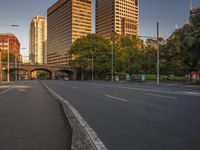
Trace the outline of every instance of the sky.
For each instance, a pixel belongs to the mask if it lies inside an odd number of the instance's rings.
[[[140,27],[139,31],[141,36],[156,36],[156,23],[159,22],[160,28],[160,36],[167,38],[175,30],[175,26],[181,27],[185,24],[189,22],[189,18],[190,2],[189,0],[139,0],[140,4]],[[23,56],[29,56],[29,33],[30,23],[33,18],[37,15],[41,15],[46,16],[48,8],[58,0],[0,0],[0,33],[5,33],[9,32],[16,35],[21,45],[21,48],[27,48],[20,51]],[[93,4],[93,32],[95,32],[95,8]],[[200,6],[200,0],[193,0],[193,6],[195,7]],[[9,24],[16,24],[20,27],[13,27],[5,26]]]

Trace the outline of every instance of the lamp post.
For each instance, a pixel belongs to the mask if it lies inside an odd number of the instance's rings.
[[[1,58],[2,50],[0,48],[0,84],[2,81],[2,59]]]
[[[160,79],[159,80],[160,70],[160,66],[159,68],[160,64],[159,57],[160,57],[159,50],[159,24],[157,21],[157,45],[158,43],[157,50],[157,85],[159,85]]]
[[[157,21],[157,37],[147,36],[138,36],[142,38],[147,38],[156,39],[157,41],[157,56],[156,71],[157,73],[156,82],[158,86],[160,83],[160,77],[159,79],[160,73],[160,61],[159,56],[160,58],[159,54],[160,56],[159,51],[159,24]]]
[[[113,82],[113,71],[114,73],[113,68],[114,68],[113,65],[113,42],[111,41],[112,42],[111,45],[112,43],[111,48],[111,82]]]
[[[112,43],[115,43],[115,33],[111,33],[110,35],[111,45],[111,82],[115,81],[114,80],[113,75],[114,77],[114,51],[113,53],[114,49],[113,51],[114,47],[114,44]]]
[[[8,43],[8,47],[7,58],[7,82],[10,82],[10,43],[9,36],[7,39]]]
[[[94,52],[92,50],[92,82],[94,79]]]

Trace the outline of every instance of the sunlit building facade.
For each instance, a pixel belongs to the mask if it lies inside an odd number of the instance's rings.
[[[0,68],[0,81],[7,81],[7,75],[8,55],[7,55],[9,51],[9,66],[15,66],[13,67],[18,68],[18,66],[20,58],[20,44],[17,38],[14,34],[10,33],[4,33],[0,34]],[[14,69],[10,70],[10,80],[15,80],[17,76],[17,69]]]
[[[126,36],[128,35],[132,36],[133,35],[139,35],[139,1],[137,0],[96,0],[96,33],[106,37],[110,37],[113,33],[115,33]]]
[[[10,33],[4,33],[0,34],[0,49],[3,51],[8,51],[8,48],[10,53],[16,55],[14,56],[19,56],[20,54],[20,44],[17,38],[14,34]]]
[[[32,63],[37,64],[46,64],[47,62],[47,28],[47,21],[45,17],[41,16],[37,16],[33,18],[30,25],[30,34],[29,49],[30,53],[29,58]]]
[[[82,36],[86,36],[87,34],[92,32],[92,0],[59,0],[48,9],[47,17],[48,27],[47,49],[47,60],[48,64],[52,64],[69,65],[69,59],[71,58],[68,53],[73,42],[78,38]]]

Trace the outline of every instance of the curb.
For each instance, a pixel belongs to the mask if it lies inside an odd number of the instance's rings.
[[[88,124],[83,118],[80,114],[67,100],[63,98],[52,90],[52,89],[47,86],[44,82],[40,81],[41,83],[48,92],[58,100],[61,104],[66,116],[68,119],[72,128],[73,128],[72,142],[72,146],[71,149],[74,150],[108,150],[96,133]]]

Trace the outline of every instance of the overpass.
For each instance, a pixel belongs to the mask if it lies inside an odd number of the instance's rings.
[[[71,67],[63,65],[53,65],[45,64],[41,65],[37,64],[18,64],[10,63],[10,72],[11,76],[16,76],[12,78],[19,79],[32,79],[32,72],[40,70],[47,71],[50,75],[50,79],[58,79],[60,74],[67,74],[70,79],[76,79],[76,71]],[[7,64],[5,63],[2,64],[4,73],[5,75],[7,71]]]

